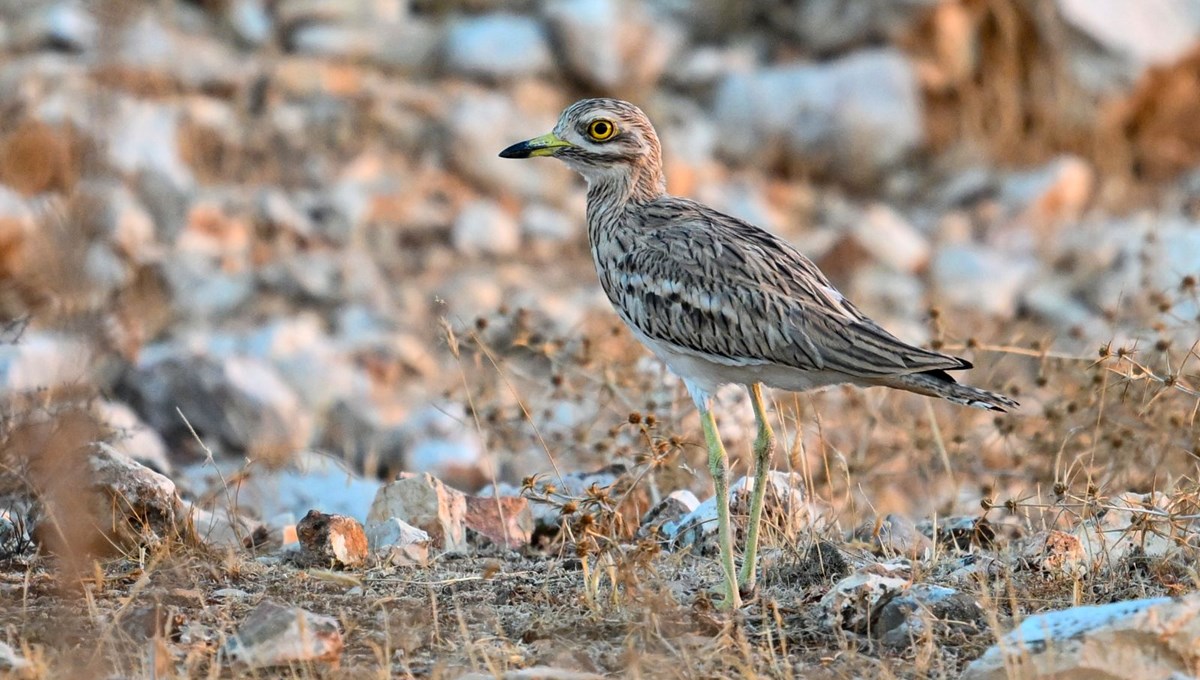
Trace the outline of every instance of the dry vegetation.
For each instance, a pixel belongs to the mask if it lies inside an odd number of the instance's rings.
[[[6,342],[17,342],[26,323],[62,330],[81,340],[92,357],[78,386],[43,391],[4,406],[0,420],[0,502],[18,504],[31,487],[53,519],[41,525],[38,544],[0,544],[0,635],[34,664],[29,677],[230,677],[247,675],[217,653],[253,604],[268,596],[339,618],[348,644],[339,666],[305,665],[256,677],[455,677],[468,669],[491,675],[539,664],[627,677],[952,678],[1015,623],[1032,612],[1197,590],[1196,527],[1200,512],[1200,349],[1177,341],[1198,323],[1172,311],[1200,306],[1200,286],[1189,276],[1170,290],[1134,290],[1108,313],[1109,337],[1057,338],[1035,321],[974,318],[961,310],[928,310],[934,345],[975,361],[970,382],[1005,390],[1024,403],[1021,413],[997,416],[883,391],[834,390],[812,395],[773,394],[778,468],[801,473],[821,515],[800,531],[767,530],[761,589],[742,611],[729,615],[714,611],[706,588],[719,580],[716,560],[636,535],[639,517],[651,500],[683,487],[710,494],[697,422],[681,386],[655,366],[607,313],[564,331],[538,309],[503,309],[480,319],[446,319],[435,340],[454,357],[457,372],[444,387],[449,398],[463,404],[502,465],[497,476],[519,480],[536,471],[550,485],[558,473],[629,461],[630,473],[616,486],[573,497],[527,484],[530,499],[559,509],[562,527],[527,549],[440,556],[425,568],[374,567],[352,573],[299,569],[268,551],[219,552],[177,537],[147,545],[99,532],[105,511],[79,490],[89,443],[104,436],[81,410],[108,376],[170,322],[160,273],[147,266],[113,297],[91,296],[81,260],[90,232],[86,198],[72,193],[89,155],[72,131],[25,122],[6,126],[0,145],[0,180],[29,194],[55,189],[74,197],[43,221],[33,240],[14,246],[0,233],[0,299]],[[984,48],[973,66],[926,93],[933,150],[963,138],[982,138],[998,162],[1042,161],[1047,151],[1073,150],[1094,161],[1106,181],[1143,186],[1196,164],[1196,57],[1151,75],[1130,98],[1101,109],[1100,135],[1078,128],[1064,110],[1074,101],[1022,3],[984,0],[965,4]],[[883,647],[869,635],[828,627],[816,605],[832,583],[869,557],[871,545],[849,534],[891,512],[936,522],[974,517],[970,535],[939,534],[934,552],[912,563],[913,580],[947,584],[954,568],[995,557],[994,566],[953,585],[982,603],[987,618],[978,626],[933,625],[903,648]],[[1067,529],[1120,506],[1113,499],[1125,492],[1165,494],[1163,503],[1138,510],[1133,534],[1168,536],[1177,546],[1164,558],[1136,554],[1074,577],[1043,573],[1019,559],[1023,539],[1047,528]],[[184,125],[182,147],[199,180],[297,182],[302,159],[316,145],[339,157],[352,157],[360,120],[340,120],[299,142],[256,135],[248,100],[246,136],[235,148]],[[392,259],[385,268],[393,286],[424,286],[438,264],[419,252],[434,235],[371,233]],[[738,475],[747,472],[749,405],[731,402],[719,413]],[[560,405],[596,414],[565,430],[544,431]],[[150,93],[163,86],[129,74],[104,73],[110,85]],[[563,278],[588,264],[583,251],[561,254]],[[550,258],[532,255],[522,266],[543,269]],[[254,239],[285,238],[262,229]]]
[[[1200,505],[1196,476],[1198,379],[1194,349],[1109,347],[1090,357],[1062,356],[1027,340],[999,346],[974,338],[943,343],[973,353],[987,382],[1002,384],[1025,400],[1026,413],[995,418],[903,396],[839,390],[812,396],[777,395],[778,466],[802,471],[815,498],[828,509],[820,521],[792,535],[769,530],[762,586],[753,602],[733,617],[713,611],[706,589],[719,576],[713,558],[669,550],[652,538],[633,538],[638,513],[628,509],[653,492],[704,485],[702,453],[683,416],[687,399],[662,389],[660,375],[647,372],[625,336],[604,332],[609,319],[571,337],[555,337],[539,326],[537,314],[512,312],[451,334],[466,384],[455,394],[475,405],[479,425],[514,446],[535,440],[539,414],[505,413],[497,403],[551,403],[540,393],[607,404],[595,427],[544,443],[542,455],[571,470],[619,458],[638,461],[621,485],[573,498],[554,492],[529,494],[561,509],[563,531],[524,551],[441,556],[425,569],[372,568],[357,573],[306,570],[248,553],[220,554],[186,542],[168,541],[91,560],[79,549],[91,540],[81,510],[66,522],[77,532],[60,558],[17,548],[2,564],[7,606],[0,609],[2,626],[46,677],[103,673],[163,677],[223,677],[233,672],[216,652],[254,602],[269,596],[340,618],[348,644],[340,668],[296,667],[286,673],[296,677],[452,677],[466,669],[492,673],[539,664],[639,677],[953,677],[1016,620],[1031,613],[1063,607],[1190,591],[1196,587],[1194,524]],[[903,649],[884,648],[867,636],[828,628],[815,605],[832,584],[868,554],[868,544],[846,540],[845,530],[873,520],[876,509],[930,518],[967,514],[990,526],[972,536],[943,539],[934,554],[913,564],[914,580],[937,583],[967,555],[1000,558],[985,577],[954,584],[982,602],[989,618],[981,630],[934,626]],[[1067,528],[1112,506],[1111,496],[1127,491],[1166,493],[1166,508],[1147,508],[1140,531],[1185,537],[1169,558],[1129,558],[1075,578],[1042,574],[1015,557],[1021,538],[1047,527]],[[94,434],[77,417],[36,410],[8,416],[4,451],[10,467],[39,435],[37,449],[81,453]],[[25,478],[54,497],[51,481],[78,464],[67,456],[53,461],[54,476],[30,469]]]

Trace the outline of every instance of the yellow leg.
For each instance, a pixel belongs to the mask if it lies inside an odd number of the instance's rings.
[[[775,445],[775,438],[767,418],[762,393],[761,385],[756,383],[748,386],[751,397],[758,428],[757,434],[753,449],[755,460],[755,477],[743,564],[738,579],[739,586],[747,590],[752,589],[756,582],[756,562],[759,531],[770,462]]]
[[[711,410],[702,410],[700,415],[708,450],[708,462],[710,471],[713,477],[718,516],[718,534],[721,566],[724,574],[725,598],[720,604],[720,608],[735,609],[740,608],[741,601],[736,579],[730,522],[729,503],[728,460],[726,451],[721,441]]]

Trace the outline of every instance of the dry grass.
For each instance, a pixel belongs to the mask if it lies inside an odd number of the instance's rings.
[[[683,486],[706,489],[699,443],[685,426],[686,399],[641,362],[627,337],[596,331],[556,338],[534,313],[510,312],[453,334],[466,382],[454,396],[471,400],[496,451],[525,440],[568,471],[620,458],[635,464],[615,488],[593,488],[578,497],[540,491],[530,496],[560,508],[563,529],[536,549],[441,556],[426,568],[373,568],[336,576],[243,552],[223,554],[175,541],[101,560],[79,550],[62,559],[25,553],[10,556],[0,567],[10,606],[0,608],[0,624],[49,677],[102,673],[180,677],[244,676],[219,656],[218,647],[255,603],[268,596],[339,618],[348,644],[340,668],[301,665],[286,671],[288,677],[452,677],[469,669],[489,673],[541,664],[633,677],[953,677],[1017,619],[1040,610],[1191,591],[1196,587],[1194,524],[1198,511],[1195,352],[1165,348],[1136,353],[1114,346],[1093,357],[1063,357],[1044,347],[967,342],[979,365],[976,378],[1020,393],[1029,413],[997,417],[933,405],[905,395],[837,390],[808,397],[777,395],[776,416],[783,446],[776,463],[804,473],[812,496],[828,510],[821,520],[796,534],[768,529],[762,588],[751,604],[733,617],[713,611],[707,589],[719,578],[714,559],[631,536],[638,512],[622,512],[631,489],[653,496]],[[983,545],[942,541],[936,553],[913,564],[915,581],[939,583],[968,556],[997,559],[987,577],[954,583],[984,604],[988,621],[981,631],[935,626],[905,649],[883,648],[869,636],[828,628],[815,604],[847,567],[868,558],[864,545],[846,541],[844,530],[892,510],[939,520],[964,513],[991,521],[993,537]],[[1133,556],[1075,578],[1039,573],[1016,557],[1022,537],[1047,527],[1067,528],[1114,507],[1112,497],[1127,490],[1165,492],[1166,508],[1147,508],[1140,531],[1184,536],[1174,555],[1159,558]],[[507,416],[492,403],[547,404],[556,399],[605,403],[598,416],[548,440],[536,434],[542,415],[519,405]],[[240,589],[245,596],[214,596],[223,588]],[[73,570],[77,587],[64,589],[64,575]],[[21,441],[11,433],[6,451]],[[545,457],[546,480],[555,475]],[[966,349],[945,338],[947,349]]]
[[[644,503],[683,487],[710,494],[695,412],[683,392],[606,312],[564,331],[538,309],[508,309],[477,319],[452,319],[438,337],[457,361],[445,395],[464,404],[499,464],[498,477],[512,481],[628,462],[632,471],[616,488],[595,488],[578,497],[541,490],[529,494],[563,513],[560,531],[527,550],[440,556],[425,568],[375,568],[333,575],[247,551],[219,552],[176,539],[115,549],[90,530],[96,507],[77,496],[86,443],[100,436],[78,410],[99,392],[90,380],[6,405],[0,416],[0,503],[20,503],[22,490],[33,487],[65,522],[38,554],[30,543],[9,544],[0,563],[0,631],[35,666],[30,677],[255,677],[226,663],[217,651],[256,602],[270,596],[340,619],[348,645],[340,667],[301,665],[256,677],[453,677],[468,669],[494,674],[539,663],[628,677],[951,678],[1020,618],[1043,610],[1197,590],[1195,523],[1200,512],[1200,372],[1197,348],[1167,341],[1195,324],[1171,311],[1199,300],[1194,278],[1171,290],[1135,290],[1108,313],[1112,337],[1146,337],[1136,346],[1090,337],[1087,351],[1065,352],[1045,327],[1029,320],[987,321],[955,309],[929,316],[936,345],[975,361],[971,382],[1012,392],[1026,405],[1020,414],[997,416],[883,391],[832,390],[814,395],[772,394],[779,445],[775,465],[801,474],[822,519],[798,532],[768,526],[761,591],[745,609],[732,616],[714,612],[707,589],[719,579],[715,560],[633,536]],[[1195,164],[1195,57],[1151,74],[1127,99],[1091,109],[1099,118],[1082,122],[1074,116],[1081,103],[1033,12],[1045,3],[971,0],[962,4],[981,49],[973,66],[926,93],[931,152],[977,143],[997,162],[1023,164],[1066,150],[1085,156],[1109,182],[1153,182]],[[939,523],[966,516],[987,540],[941,540],[935,553],[913,564],[914,580],[943,584],[964,560],[996,558],[994,571],[954,585],[981,601],[987,618],[978,632],[938,626],[903,649],[884,648],[869,637],[827,627],[815,606],[837,577],[868,558],[866,545],[846,539],[850,530],[892,512]],[[170,320],[161,272],[142,266],[123,289],[99,298],[79,276],[89,232],[86,202],[71,199],[58,219],[26,240],[0,238],[0,317],[14,329],[29,321],[88,339],[101,374],[135,355],[140,343],[159,336]],[[260,116],[269,99],[302,99],[300,72],[315,69],[325,88],[352,99],[363,72],[352,65],[282,61],[270,88],[210,94],[233,102],[245,137],[230,140],[191,120],[181,125],[181,150],[200,183],[308,185],[304,160],[322,154],[339,167],[372,140],[399,155],[368,116],[372,103],[341,107],[301,141],[273,136]],[[1115,499],[1125,491],[1164,493],[1164,504],[1138,510],[1134,536],[1172,535],[1179,543],[1168,557],[1133,556],[1071,578],[1041,573],[1018,559],[1023,537],[1123,509]],[[28,193],[55,190],[70,194],[92,158],[73,132],[24,121],[23,111],[2,111],[14,123],[0,139],[0,180]],[[396,290],[429,284],[438,261],[458,263],[441,230],[402,231],[406,205],[384,206],[371,230],[379,266]],[[730,403],[719,415],[739,475],[749,468],[749,405]],[[179,86],[136,71],[99,71],[102,84],[146,98],[175,96]],[[565,283],[589,265],[582,249],[565,249],[556,268],[535,257],[520,264],[545,275],[547,289]],[[467,193],[451,175],[429,179],[447,194]],[[920,33],[908,49],[921,58],[928,44]]]

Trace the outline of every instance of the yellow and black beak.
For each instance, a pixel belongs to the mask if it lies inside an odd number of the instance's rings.
[[[500,152],[499,156],[503,158],[525,158],[556,155],[560,149],[573,146],[570,142],[563,140],[553,133],[548,134],[512,145]]]

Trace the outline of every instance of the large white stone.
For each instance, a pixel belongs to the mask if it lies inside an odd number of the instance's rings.
[[[1004,680],[1015,677],[1034,679],[1174,680],[1195,677],[1200,667],[1200,595],[1193,593],[1178,599],[1164,597],[1077,607],[1030,616],[966,668],[961,680]]]
[[[546,6],[546,17],[563,60],[572,73],[591,86],[610,91],[619,88],[636,88],[652,85],[656,82],[681,41],[681,35],[672,22],[651,15],[646,11],[647,4],[625,0],[557,0]]]
[[[516,220],[498,204],[491,200],[481,199],[466,204],[456,218],[452,230],[452,241],[458,251],[466,255],[489,255],[502,256],[515,254],[520,247],[520,228]]]
[[[435,547],[448,551],[461,551],[467,549],[465,519],[467,509],[465,494],[444,484],[429,474],[405,475],[395,481],[381,487],[375,497],[367,517],[368,525],[387,521],[393,518],[399,519],[428,533]]]
[[[737,161],[761,163],[763,155],[779,148],[806,165],[849,178],[867,178],[896,163],[924,142],[921,100],[914,69],[902,52],[891,49],[864,50],[831,62],[815,64],[801,62],[730,75],[721,84],[716,95],[715,116],[721,128],[720,151]]]
[[[575,180],[573,173],[558,161],[501,159],[497,154],[509,144],[550,132],[555,124],[559,108],[534,111],[522,108],[508,96],[471,90],[463,92],[449,103],[444,121],[445,133],[450,137],[449,158],[452,169],[494,194],[511,193],[526,199],[539,199],[551,205],[560,205]]]
[[[223,656],[248,668],[263,668],[320,662],[336,663],[340,658],[343,646],[341,630],[337,619],[265,599],[251,612],[221,649]]]
[[[453,72],[465,75],[497,79],[537,75],[547,72],[552,66],[551,55],[543,29],[535,19],[517,15],[493,14],[460,19],[450,26],[444,49],[447,67]]]

